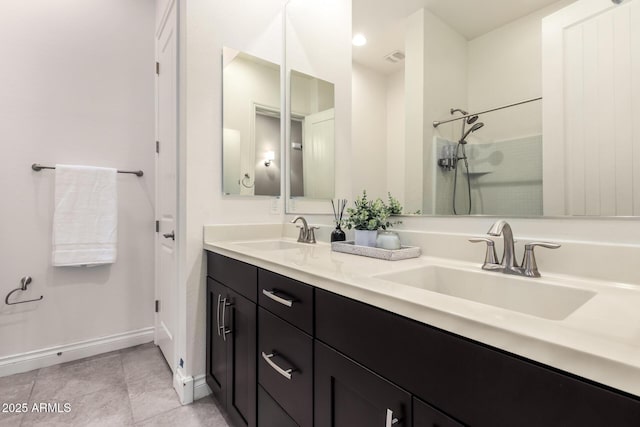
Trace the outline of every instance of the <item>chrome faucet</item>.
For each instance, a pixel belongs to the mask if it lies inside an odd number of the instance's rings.
[[[492,236],[498,236],[502,235],[504,244],[502,261],[501,264],[503,268],[503,272],[507,274],[512,274],[521,275],[523,270],[519,267],[515,258],[515,248],[512,230],[509,224],[504,220],[499,220],[493,224],[487,233]]]
[[[299,236],[296,242],[305,243],[309,243],[314,244],[316,243],[315,234],[314,230],[318,229],[320,227],[309,227],[307,222],[305,218],[301,216],[299,216],[290,222],[295,223],[299,220],[301,220],[302,224],[300,228]]]
[[[492,270],[499,270],[506,274],[511,274],[530,277],[540,277],[534,254],[534,248],[537,246],[552,249],[560,248],[559,244],[547,242],[533,242],[525,244],[525,251],[523,259],[522,266],[519,266],[515,258],[515,251],[514,240],[511,226],[504,220],[499,220],[492,225],[487,234],[493,236],[503,236],[504,247],[502,260],[500,264],[492,264],[486,260],[483,269]],[[472,239],[473,242],[480,241],[484,241],[481,239]]]

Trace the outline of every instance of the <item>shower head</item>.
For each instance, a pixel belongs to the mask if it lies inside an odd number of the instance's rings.
[[[451,108],[450,111],[451,116],[457,112],[461,113],[462,115],[466,115],[469,113],[461,109],[457,109]]]
[[[478,130],[484,126],[484,123],[480,122],[479,122],[475,124],[469,129],[467,131],[463,136],[460,141],[461,144],[466,144],[466,139],[469,134]]]
[[[466,121],[467,124],[472,124],[477,121],[479,117],[478,115],[473,115],[475,116],[468,117]]]

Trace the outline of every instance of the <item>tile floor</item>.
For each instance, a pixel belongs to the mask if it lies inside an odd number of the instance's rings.
[[[211,397],[202,398],[190,405],[182,406],[172,386],[171,372],[157,347],[151,343],[28,372],[0,378],[0,427],[55,426],[102,426],[106,427],[135,426],[225,427],[229,425]],[[4,404],[27,403],[27,413],[3,412],[12,408],[4,408]],[[32,411],[34,403],[58,403],[58,407],[50,406],[54,411]],[[65,404],[70,405],[70,411],[65,412]]]

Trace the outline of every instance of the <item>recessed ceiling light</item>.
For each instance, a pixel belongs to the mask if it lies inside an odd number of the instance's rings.
[[[352,44],[355,46],[362,46],[366,44],[368,42],[367,41],[366,37],[362,34],[359,33],[354,35],[352,40]]]

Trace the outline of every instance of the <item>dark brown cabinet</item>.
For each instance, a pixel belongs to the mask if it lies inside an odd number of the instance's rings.
[[[234,425],[254,427],[257,425],[257,377],[256,372],[257,304],[229,287],[234,285],[234,276],[230,275],[226,285],[210,277],[207,280],[207,352],[206,359],[207,367],[206,380],[215,397],[225,409]],[[222,261],[215,270],[208,272],[215,277],[218,270],[226,268]],[[241,269],[244,273],[256,268],[245,264],[246,268]],[[251,287],[245,279],[242,288]],[[253,286],[255,286],[257,273],[253,275]]]
[[[463,425],[445,414],[439,411],[430,405],[414,397],[413,400],[413,427],[464,427]]]
[[[574,426],[578,427],[597,426],[634,427],[640,425],[640,399],[617,392],[574,376],[514,355],[336,294],[316,289],[316,338],[324,342],[446,414],[466,425],[475,426],[505,427]]]
[[[324,344],[317,342],[315,348],[315,427],[387,426],[412,427],[411,395],[393,384],[337,352]]]
[[[640,398],[607,387],[446,331],[401,316],[211,252],[208,256],[207,308],[207,383],[235,426],[284,427],[358,427],[363,426],[444,427],[513,427],[544,427],[639,426]]]

